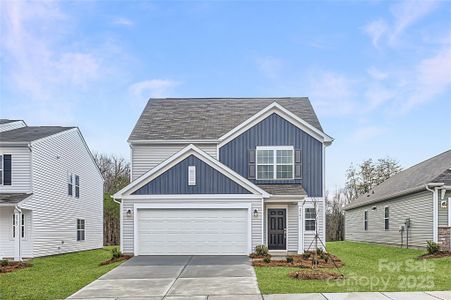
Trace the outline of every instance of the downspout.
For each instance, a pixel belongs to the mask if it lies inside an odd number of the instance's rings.
[[[433,242],[437,243],[438,241],[438,194],[437,187],[438,187],[444,184],[442,183],[430,183],[425,185],[426,190],[427,190],[433,193],[433,220]],[[432,189],[428,186],[434,187],[434,189]]]

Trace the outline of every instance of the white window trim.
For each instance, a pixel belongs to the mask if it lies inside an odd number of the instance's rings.
[[[67,175],[67,179],[66,192],[68,197],[74,197],[74,174],[73,174],[70,172],[68,172]],[[71,186],[71,194],[69,194],[69,183]]]
[[[195,186],[196,184],[196,166],[188,166],[188,185],[191,186]]]
[[[316,231],[317,221],[316,223],[317,213],[317,209],[316,211],[315,206],[305,206],[304,209],[303,214],[304,224],[304,232],[312,232]],[[315,222],[315,228],[312,230],[307,230],[306,227],[306,221],[308,221],[309,220],[314,220]],[[306,218],[306,210],[309,209],[315,209],[315,218]]]
[[[369,219],[368,210],[365,210],[364,213],[364,219],[363,217],[364,225],[363,223],[364,227],[364,231],[368,231],[369,227]]]
[[[258,146],[256,147],[255,156],[255,170],[256,180],[293,180],[294,178],[295,166],[294,158],[295,159],[294,155],[295,155],[293,146]],[[272,150],[273,152],[273,178],[258,178],[258,166],[259,166],[257,158],[258,156],[258,151],[260,151],[261,150]],[[277,150],[291,150],[292,152],[292,174],[291,178],[277,178]],[[278,165],[291,165],[289,164],[282,164],[282,163]],[[259,164],[262,165],[270,165],[268,164]]]
[[[15,235],[17,232],[22,240],[26,240],[27,235],[27,231],[26,226],[27,222],[26,217],[24,213],[18,214],[19,218],[19,221],[15,220],[15,218],[17,214],[15,213],[13,213],[11,217],[12,224],[12,231],[11,240],[13,240],[15,239]],[[19,230],[16,229],[16,227],[17,225]],[[23,230],[23,236],[22,233],[22,228]],[[23,220],[23,225],[22,223]]]
[[[448,200],[448,226],[450,226],[451,228],[451,197],[449,197]]]
[[[73,187],[74,191],[73,192],[73,196],[78,199],[80,198],[80,176],[75,174],[74,177]],[[78,197],[76,192],[77,190],[77,186],[78,188]],[[77,181],[76,179],[78,176],[78,183],[77,185]]]
[[[0,175],[1,173],[0,178],[0,186],[4,185],[3,184],[4,176],[4,167],[3,154],[0,154],[0,172],[1,170]]]
[[[388,231],[390,228],[390,210],[389,206],[385,206],[384,209],[384,230]],[[388,221],[388,228],[386,228],[385,223],[387,219]],[[386,209],[388,209],[388,218],[386,215]]]
[[[15,221],[16,214],[14,211],[11,218],[12,224],[12,239],[15,239],[16,232],[16,228],[17,224],[16,219]]]
[[[77,218],[76,221],[76,242],[82,242],[86,241],[86,220],[82,218]],[[84,232],[83,239],[84,240],[79,240],[78,237],[78,233],[79,231],[83,231]],[[79,229],[78,226],[78,221],[81,220],[83,221],[83,229]]]

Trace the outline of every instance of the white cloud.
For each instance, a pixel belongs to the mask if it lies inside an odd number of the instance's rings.
[[[132,20],[125,18],[120,17],[122,18],[117,18],[113,19],[112,23],[116,25],[124,26],[126,27],[130,27],[134,25],[134,22]]]
[[[400,38],[408,28],[412,26],[431,12],[438,7],[438,2],[434,1],[416,1],[402,1],[391,6],[390,10],[393,18],[392,17],[391,23],[384,19],[380,19],[369,22],[363,29],[366,34],[370,37],[374,46],[379,47],[382,41],[387,42],[390,46],[394,46],[398,43]]]
[[[164,79],[152,79],[138,82],[131,85],[129,89],[132,95],[139,98],[158,97],[163,97],[169,95],[170,91],[180,84],[180,82],[172,80]]]
[[[380,70],[374,67],[372,67],[368,69],[367,68],[367,72],[373,79],[378,80],[384,80],[388,78],[389,74],[386,72]]]
[[[343,75],[330,72],[322,72],[311,77],[310,80],[308,90],[308,94],[310,98],[314,103],[315,108],[323,115],[346,115],[355,112],[357,105],[354,100],[355,94],[355,81]]]
[[[274,57],[264,57],[262,58],[258,58],[256,62],[258,67],[263,74],[267,77],[272,79],[276,79],[279,75],[282,69],[284,64],[282,60]]]
[[[4,53],[6,60],[4,73],[8,75],[11,85],[28,96],[29,101],[36,102],[45,109],[45,105],[58,89],[70,87],[83,87],[100,77],[101,67],[100,59],[93,53],[89,51],[58,51],[58,37],[61,37],[69,18],[62,12],[56,2],[33,1],[35,2],[8,1],[3,3],[4,12],[1,19],[2,35],[0,46]]]
[[[381,135],[386,131],[385,128],[376,126],[369,126],[365,127],[362,127],[356,130],[351,136],[351,141],[354,143],[359,143],[371,140]]]

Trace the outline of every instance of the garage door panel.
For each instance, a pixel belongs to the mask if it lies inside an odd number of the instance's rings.
[[[248,213],[246,209],[143,209],[138,211],[138,251],[140,255],[164,254],[247,254],[248,250]]]

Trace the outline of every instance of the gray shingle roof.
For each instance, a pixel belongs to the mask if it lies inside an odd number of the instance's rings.
[[[319,130],[323,131],[320,123],[308,98],[306,97],[293,98],[178,98],[150,99],[135,126],[129,138],[130,141],[135,140],[213,139],[216,139],[228,132],[258,112],[274,102],[276,102],[291,112],[295,114]]]
[[[0,193],[0,204],[14,204],[18,203],[27,198],[32,194],[20,193]]]
[[[272,195],[307,195],[301,184],[269,184],[265,185],[261,184],[257,186],[259,187],[267,192]]]
[[[362,195],[346,207],[346,209],[350,209],[374,203],[399,196],[410,192],[414,192],[425,188],[425,185],[429,183],[440,183],[451,184],[451,173],[449,169],[451,168],[451,150],[449,150],[440,154],[402,171],[388,179],[373,189],[374,193],[370,192],[369,194]]]
[[[24,127],[8,131],[0,132],[0,142],[29,142],[49,136],[61,132],[75,128],[75,127],[46,126],[27,126],[29,127]]]
[[[16,120],[4,119],[0,119],[0,124],[5,124],[15,122],[20,121],[22,120]]]

